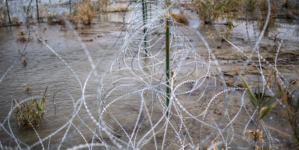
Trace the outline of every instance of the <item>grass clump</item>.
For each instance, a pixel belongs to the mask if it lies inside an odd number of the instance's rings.
[[[257,122],[258,120],[259,129],[260,131],[260,120],[265,117],[267,113],[281,101],[285,96],[283,92],[278,93],[274,96],[270,98],[267,97],[265,91],[267,90],[261,91],[260,92],[259,81],[258,82],[258,89],[257,93],[253,93],[252,89],[250,88],[248,84],[242,76],[241,77],[241,78],[245,85],[247,89],[247,93],[249,97],[251,102],[255,109],[258,109],[258,115]],[[275,102],[271,103],[271,102],[279,96],[282,95],[281,99]],[[269,104],[271,105],[268,105]]]
[[[19,18],[15,17],[12,17],[12,24],[15,25],[20,26],[22,24],[19,22]]]
[[[17,36],[16,34],[17,41],[23,42],[30,41],[32,40],[32,36],[31,36],[28,38],[27,39],[26,33],[27,32],[23,30],[19,30],[18,32],[17,30]]]
[[[25,127],[27,128],[39,126],[41,123],[42,118],[44,114],[46,111],[45,103],[47,102],[46,98],[47,96],[46,91],[47,93],[47,87],[42,97],[38,100],[35,98],[34,98],[30,101],[25,101],[24,103],[20,104],[14,98],[14,101],[17,106],[15,114],[19,128],[21,127]]]
[[[197,11],[197,15],[198,14],[200,19],[205,23],[203,24],[210,24],[212,20],[216,20],[219,18],[220,13],[219,9],[216,9],[216,3],[220,4],[214,0],[210,1],[211,0],[204,0],[205,3],[201,2],[201,0],[198,0],[195,5]],[[210,15],[212,15],[211,17],[212,19],[211,21],[210,19]],[[211,10],[211,14],[210,13]]]
[[[240,12],[240,8],[244,6],[245,3],[244,2],[246,1],[242,0],[225,0],[227,1],[222,1],[222,5],[224,6],[224,11],[225,13],[234,12]]]
[[[125,12],[129,11],[131,8],[126,6],[126,5],[117,4],[117,10],[115,11]]]
[[[239,25],[232,25],[234,24],[230,21],[228,21],[227,24],[227,28],[221,32],[220,31],[221,34],[224,38],[221,39],[221,42],[224,42],[226,38],[228,41],[231,35],[231,32],[234,28],[238,26]]]
[[[283,114],[284,118],[285,118],[292,128],[293,133],[293,137],[297,143],[298,145],[299,143],[299,126],[297,122],[299,118],[299,98],[291,94],[292,89],[299,79],[299,78],[290,82],[291,86],[289,86],[285,88],[284,89],[281,82],[279,79],[277,74],[273,71],[270,76],[268,82],[264,91],[260,91],[259,82],[258,83],[258,89],[257,93],[253,93],[253,92],[247,83],[241,75],[241,77],[247,89],[247,92],[249,97],[252,104],[257,110],[258,114],[257,119],[258,125],[258,129],[256,130],[248,130],[248,136],[249,138],[251,134],[254,141],[259,141],[264,137],[262,132],[261,127],[260,121],[275,107],[280,103],[283,103],[284,107],[282,109],[284,113]],[[266,92],[267,88],[271,88],[272,80],[274,76],[278,89],[278,93],[274,96],[270,97],[266,95]],[[281,133],[285,133],[282,131],[269,127],[269,129],[277,131]],[[274,100],[279,97],[280,97],[277,101],[271,102]],[[296,67],[296,71],[299,76],[299,72]],[[295,90],[295,93],[298,87],[297,86]]]
[[[251,139],[256,142],[259,141],[263,142],[264,135],[261,129],[261,122],[260,124],[261,119],[265,117],[269,112],[272,108],[273,108],[283,99],[285,95],[282,92],[278,93],[274,96],[269,98],[266,94],[265,91],[267,90],[261,91],[260,92],[259,81],[259,77],[258,80],[258,89],[257,93],[254,93],[245,80],[241,74],[241,78],[245,85],[247,89],[248,90],[246,90],[250,100],[255,109],[257,109],[258,115],[257,114],[258,129],[254,130],[249,130],[245,131],[248,132],[247,137],[249,139]],[[271,102],[280,96],[281,95],[282,95],[281,99],[272,103]],[[259,149],[260,148],[256,145],[255,144],[255,149]]]
[[[70,16],[70,20],[75,23],[79,24],[82,23],[86,25],[91,24],[92,21],[96,13],[96,8],[92,2],[91,0],[84,0],[83,2],[78,4],[74,11]]]
[[[189,22],[188,21],[184,14],[180,14],[180,15],[172,13],[170,14],[171,16],[176,22],[181,23],[187,25],[188,25]]]

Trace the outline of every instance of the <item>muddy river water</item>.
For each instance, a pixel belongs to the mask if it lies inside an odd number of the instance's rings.
[[[0,92],[0,141],[2,146],[15,147],[38,149],[44,148],[55,149],[61,145],[61,150],[90,141],[96,126],[88,114],[92,114],[97,120],[99,103],[95,100],[97,89],[96,80],[94,74],[89,75],[92,69],[90,59],[94,63],[99,62],[96,71],[100,79],[110,73],[111,65],[115,65],[115,60],[121,54],[120,50],[125,41],[126,27],[132,12],[123,13],[101,13],[97,14],[91,25],[86,25],[77,30],[73,30],[69,27],[56,24],[41,23],[31,25],[32,40],[28,43],[23,56],[19,57],[27,42],[18,41],[18,31],[22,30],[29,32],[26,26],[0,27],[0,73],[1,77]],[[287,80],[299,78],[292,66],[299,67],[299,47],[298,25],[294,20],[277,19],[275,24],[270,30],[269,35],[262,40],[259,46],[261,54],[270,64],[274,66],[275,52],[272,38],[276,33],[279,38],[284,38],[286,43],[279,54],[277,68]],[[246,58],[240,51],[226,42],[220,42],[221,47],[219,48],[219,40],[208,39],[209,31],[214,29],[211,25],[205,25],[199,21],[196,14],[187,9],[190,19],[189,28],[199,31],[207,41],[219,64],[226,82],[235,82]],[[34,129],[18,127],[15,115],[11,110],[13,106],[13,99],[21,101],[29,97],[26,90],[28,83],[32,91],[31,96],[41,96],[47,86],[49,95],[46,104],[47,110],[40,125]],[[107,121],[122,141],[129,142],[125,132],[129,134],[137,131],[133,129],[140,110],[138,98],[134,96],[125,98],[116,105],[109,107],[112,117],[106,114]],[[230,19],[237,25],[232,32],[230,42],[249,55],[252,49],[247,36],[246,21],[238,19]],[[192,40],[194,45],[194,51],[208,62],[209,56],[205,44],[200,38],[193,33],[186,32]],[[190,126],[189,131],[182,131],[182,134],[188,132],[193,139],[192,143],[199,143],[199,131],[205,138],[213,129],[201,130],[198,124],[186,119]],[[190,96],[191,102],[186,104],[186,109],[195,114],[204,109],[208,101],[200,103],[197,100],[200,94],[200,89]],[[250,117],[244,110],[238,117],[234,125],[234,133],[241,135]],[[249,64],[245,70],[244,77],[252,86],[256,88],[258,70]],[[269,127],[275,124],[276,128],[282,129],[286,121],[274,115],[264,120]],[[163,134],[159,133],[156,137],[156,141],[152,140],[141,149],[153,149],[154,144],[159,150],[162,146]],[[210,112],[219,120],[224,113],[220,100]],[[241,105],[237,98],[233,96],[232,108],[229,114],[237,114]],[[150,130],[149,122],[140,121],[140,138]],[[161,108],[157,107],[153,108],[152,121],[157,123],[162,115]],[[170,149],[180,149],[175,145],[179,143],[168,137],[164,144]],[[254,40],[258,33],[253,32],[253,25],[247,24],[250,38]],[[274,141],[282,141],[287,138],[271,131]],[[269,64],[262,62],[265,75],[269,75],[272,70]],[[220,29],[227,27],[223,24],[227,20],[221,20],[215,26]],[[185,85],[178,91],[192,90],[192,85]],[[78,115],[72,120],[72,124],[68,124],[73,115],[73,112],[79,110]],[[253,62],[258,63],[258,57],[255,53],[252,58]],[[235,144],[243,140],[240,136],[236,136]],[[38,40],[37,35],[41,37],[47,43],[44,44]],[[86,106],[80,101],[84,93]],[[123,128],[119,127],[113,117],[117,119]],[[211,60],[212,68],[216,64],[215,60]],[[169,136],[177,136],[173,132],[169,131]],[[27,65],[23,65],[22,58],[26,59]],[[89,55],[83,50],[82,45],[88,50]],[[144,99],[152,99],[149,93]],[[183,100],[189,95],[180,95]],[[252,106],[245,106],[249,109],[253,113]],[[208,94],[206,100],[213,97]],[[291,131],[287,129],[283,132],[290,133]],[[122,23],[124,15],[126,24]],[[206,143],[204,147],[208,146],[212,143]],[[170,121],[175,125],[175,119]],[[68,9],[64,6],[61,11]],[[206,122],[213,122],[207,118]],[[41,144],[39,139],[44,139]],[[173,12],[179,12],[176,8]],[[134,75],[124,74],[130,77]],[[120,95],[124,91],[119,90]],[[252,121],[249,126],[253,127]],[[107,134],[102,136],[106,138]]]

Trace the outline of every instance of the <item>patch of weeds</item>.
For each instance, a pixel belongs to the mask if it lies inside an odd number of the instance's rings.
[[[221,42],[218,41],[219,37],[219,35],[208,28],[208,33],[207,31],[208,37],[207,38],[212,40],[213,42],[217,47],[217,48],[221,48]]]
[[[198,0],[195,5],[196,9],[200,19],[205,23],[203,24],[209,24],[211,23],[210,16],[210,12],[211,10],[211,15],[212,21],[217,20],[220,18],[221,14],[225,13],[224,12],[223,6],[220,1],[212,0],[204,0],[205,4],[199,0]]]
[[[23,56],[22,61],[22,63],[25,68],[27,66],[27,62]]]
[[[20,26],[22,24],[19,22],[19,18],[15,17],[12,17],[11,20],[12,20],[12,24],[15,25]]]
[[[254,108],[258,110],[258,115],[257,119],[259,127],[259,131],[260,129],[260,120],[265,117],[267,113],[281,101],[285,98],[286,95],[284,93],[285,90],[283,90],[275,95],[275,96],[269,98],[265,93],[266,89],[263,91],[260,90],[259,79],[258,77],[258,89],[257,93],[253,93],[252,89],[250,88],[248,84],[242,76],[241,77],[241,78],[245,85],[247,89],[247,93],[251,102],[254,107]],[[281,95],[283,96],[278,101],[271,103],[273,100],[280,96]],[[269,81],[270,83],[273,81]],[[270,78],[271,80],[273,79],[271,78]]]
[[[221,33],[221,34],[224,38],[221,39],[222,42],[226,41],[224,40],[227,39],[228,41],[231,35],[231,32],[234,28],[238,26],[239,25],[232,25],[234,24],[230,21],[227,22],[227,26],[226,30],[225,30],[219,33]]]
[[[257,93],[253,93],[252,89],[250,88],[248,84],[242,76],[241,74],[241,78],[245,85],[247,89],[248,90],[246,90],[250,100],[255,109],[257,109],[258,115],[257,114],[258,129],[254,130],[249,130],[245,131],[249,133],[247,135],[249,140],[250,139],[251,139],[256,142],[259,141],[264,142],[263,137],[264,139],[264,135],[261,129],[261,122],[260,124],[261,119],[265,117],[269,112],[269,111],[277,105],[285,96],[283,93],[283,92],[278,93],[274,96],[269,98],[265,93],[266,89],[263,91],[260,90],[260,85],[259,87],[260,81],[258,77],[258,89]],[[282,95],[281,99],[272,103],[271,102],[279,96]],[[255,146],[255,149],[259,148],[256,144]],[[273,81],[269,81],[270,84]],[[272,78],[269,79],[272,80]]]
[[[215,0],[204,0],[205,4],[200,0],[198,0],[195,2],[195,6],[200,19],[205,23],[203,24],[209,24],[212,22],[210,21],[215,21],[221,18],[223,18],[226,13],[232,12],[236,12],[240,10],[239,8],[244,5],[244,1],[240,0],[225,0],[221,1]],[[211,12],[211,14],[210,15],[210,10]],[[211,19],[209,18],[211,17]]]
[[[14,101],[17,106],[15,114],[16,115],[17,123],[19,127],[25,127],[29,128],[39,126],[41,123],[42,118],[45,112],[46,112],[46,108],[45,105],[47,101],[46,99],[47,95],[47,87],[42,97],[38,100],[35,98],[34,97],[31,101],[27,101],[21,104],[18,103],[17,100],[14,99]]]
[[[244,6],[245,6],[245,1],[243,0],[226,0],[228,1],[224,1],[221,3],[225,6],[224,8],[224,12],[228,13],[231,12],[240,12],[240,8]]]
[[[172,13],[170,14],[171,16],[176,22],[181,23],[187,25],[188,25],[189,22],[188,21],[184,14],[180,14],[180,15]]]
[[[96,8],[92,2],[91,0],[85,0],[82,2],[77,4],[77,6],[75,8],[73,13],[69,16],[69,20],[77,24],[78,24],[82,23],[86,25],[91,24],[92,20],[93,20],[96,13]]]
[[[16,36],[17,40],[18,41],[22,42],[26,42],[27,40],[30,41],[31,41],[33,37],[32,36],[32,35],[28,38],[26,34],[26,31],[22,30],[18,30],[20,31],[16,31],[18,32]]]
[[[298,122],[299,116],[299,97],[297,96],[292,95],[293,91],[292,93],[288,92],[293,90],[292,89],[297,82],[298,80],[299,79],[289,82],[293,85],[286,88],[288,90],[283,90],[283,87],[280,80],[279,80],[277,75],[275,72],[275,78],[278,88],[278,89],[282,94],[283,92],[283,96],[279,102],[282,101],[285,106],[283,109],[284,109],[285,114],[284,116],[287,121],[291,126],[293,131],[293,136],[297,143],[298,145],[299,143],[299,126],[297,122]],[[297,74],[297,76],[299,72],[297,68],[295,69]],[[296,86],[294,92],[298,91],[297,90],[298,86]],[[299,147],[299,146],[297,146],[297,150]]]
[[[299,98],[294,96],[288,92],[292,90],[291,86],[288,86],[288,87],[284,89],[282,85],[280,80],[278,79],[278,75],[273,71],[270,76],[266,87],[264,91],[260,91],[259,82],[258,80],[258,91],[257,93],[253,93],[253,92],[247,83],[241,75],[241,77],[247,89],[247,92],[249,97],[252,104],[257,110],[258,114],[257,118],[258,126],[259,126],[257,130],[248,130],[248,136],[252,135],[252,139],[255,141],[261,140],[262,137],[263,139],[263,134],[261,130],[261,126],[260,121],[263,118],[278,104],[282,102],[283,103],[285,107],[282,108],[285,113],[284,117],[291,126],[293,131],[293,137],[297,143],[298,145],[299,143],[299,126],[297,123],[299,116]],[[275,77],[275,81],[277,85],[279,93],[278,93],[274,96],[270,97],[266,95],[265,91],[269,88],[271,87],[271,85],[273,77]],[[296,80],[289,82],[293,85],[296,85],[297,80]],[[272,101],[279,97],[280,97],[277,101],[273,102]],[[274,130],[283,133],[285,132],[281,131],[277,129]],[[298,72],[299,74],[299,71],[295,70]],[[271,129],[273,128],[268,128]]]
[[[257,3],[258,7],[254,7],[256,8],[252,11],[256,12],[253,14],[258,14],[259,12],[261,13],[261,17],[259,19],[258,25],[261,32],[265,25],[267,20],[266,21],[268,9],[268,1],[266,0],[258,0]],[[273,2],[270,2],[271,9],[270,18],[268,23],[266,27],[265,34],[266,35],[268,35],[269,29],[269,28],[271,25],[275,25],[275,18],[277,15],[279,9],[278,8]]]

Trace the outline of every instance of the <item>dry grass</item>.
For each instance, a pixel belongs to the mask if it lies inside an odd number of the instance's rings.
[[[258,3],[259,7],[261,10],[262,11],[268,11],[268,1],[266,0],[259,0]],[[271,16],[273,15],[277,15],[276,14],[278,11],[278,7],[272,2],[270,3],[271,9]]]
[[[299,127],[297,123],[299,116],[299,99],[298,97],[294,97],[290,94],[293,93],[290,91],[296,91],[299,86],[295,86],[299,78],[298,78],[295,80],[289,82],[293,85],[291,85],[286,88],[288,90],[283,89],[282,83],[281,82],[277,76],[276,72],[274,72],[275,79],[279,92],[283,93],[282,94],[281,99],[277,102],[281,102],[282,101],[285,106],[283,111],[285,112],[283,115],[285,119],[289,123],[292,128],[293,133],[293,137],[296,141],[298,145],[299,143]],[[299,72],[297,67],[293,66],[294,69],[298,76],[299,76]]]
[[[189,23],[187,18],[186,18],[184,14],[179,15],[177,14],[172,13],[170,14],[171,16],[176,22],[181,23],[187,25],[189,24],[187,23]]]
[[[22,63],[25,68],[27,65],[27,60],[26,62],[25,58],[22,58]],[[29,95],[29,90],[27,91],[28,93]],[[31,89],[31,88],[30,87],[30,89]],[[26,88],[26,90],[27,90],[27,89]]]
[[[18,30],[20,31],[16,31],[18,32],[16,36],[17,40],[18,41],[23,42],[25,42],[28,41],[26,40],[31,41],[33,37],[31,36],[28,38],[27,39],[26,32],[27,31],[22,30]]]
[[[225,10],[224,10],[226,13],[231,12],[240,12],[240,8],[245,6],[246,5],[245,2],[247,1],[241,0],[226,0],[228,1],[223,1],[223,3],[221,4],[225,5]]]
[[[91,24],[92,21],[96,13],[96,8],[92,2],[91,0],[86,0],[83,2],[78,4],[73,14],[71,14],[69,19],[73,22],[78,24],[82,23],[86,25]]]
[[[114,6],[110,7],[112,8],[106,9],[106,12],[126,12],[132,9],[129,7],[126,6],[128,5],[118,4],[117,3],[116,7]]]
[[[205,4],[199,0],[198,0],[195,2],[195,6],[200,19],[206,24],[210,24],[211,23],[210,16],[210,10],[211,12],[212,21],[218,20],[219,18],[223,17],[224,13],[225,13],[225,9],[227,4],[220,1],[214,0],[204,0]],[[227,1],[222,1],[225,2]]]
[[[16,17],[12,17],[11,20],[13,25],[17,25],[17,26],[21,25],[19,21],[19,18]]]
[[[117,4],[117,10],[121,12],[125,12],[130,10],[132,8],[125,6],[127,5],[123,5]]]
[[[292,19],[290,18],[295,19],[292,15],[297,16],[298,18],[299,13],[299,9],[290,9],[292,10],[288,10],[293,14],[291,15],[287,12],[285,10],[285,17],[289,19]]]

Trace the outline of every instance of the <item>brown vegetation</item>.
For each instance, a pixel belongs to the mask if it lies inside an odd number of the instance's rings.
[[[32,40],[32,36],[31,36],[28,38],[27,39],[26,33],[27,32],[23,30],[19,30],[16,36],[17,40],[18,41],[22,42],[26,42],[27,40],[30,41]]]
[[[195,3],[195,6],[200,19],[206,24],[210,24],[212,20],[213,21],[217,20],[222,17],[225,11],[225,10],[228,11],[228,9],[226,10],[226,6],[228,5],[227,1],[223,1],[209,0],[204,0],[204,4],[201,0],[197,0]],[[230,7],[232,7],[231,5]]]
[[[173,19],[175,19],[176,22],[181,23],[187,25],[189,23],[187,19],[184,14],[180,14],[180,15],[172,13],[170,14]]]
[[[21,25],[19,21],[19,18],[15,17],[12,17],[12,23],[13,25],[17,25],[17,26]]]
[[[70,15],[69,18],[72,22],[79,24],[82,23],[88,25],[86,24],[91,24],[92,20],[93,20],[96,13],[96,8],[93,4],[91,0],[86,0],[81,3],[78,4],[75,9],[73,14]]]
[[[27,60],[26,62],[25,58],[22,58],[22,63],[25,68],[27,65]],[[29,95],[29,92],[28,93]]]

